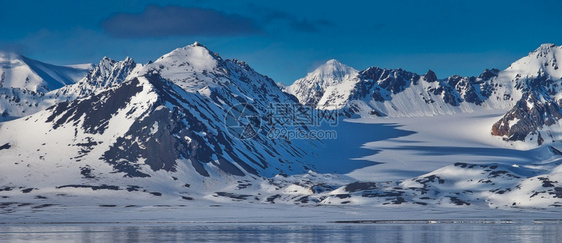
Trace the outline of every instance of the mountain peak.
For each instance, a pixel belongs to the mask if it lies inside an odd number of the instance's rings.
[[[335,59],[330,59],[320,66],[320,67],[323,66],[348,66]]]
[[[103,57],[98,64],[91,69],[86,76],[77,83],[73,85],[66,86],[57,91],[57,96],[74,99],[80,97],[86,97],[98,91],[120,83],[124,81],[137,65],[134,60],[128,57],[123,61],[117,61],[107,57]]]
[[[542,44],[534,51],[529,54],[530,56],[534,56],[537,58],[551,56],[556,55],[556,52],[558,52],[562,51],[562,47],[556,45],[551,43],[545,43],[543,44]]]
[[[356,77],[358,76],[359,72],[353,68],[342,63],[334,59],[331,59],[311,72],[305,77],[295,81],[293,84],[285,89],[289,93],[294,94],[301,103],[316,106],[324,94],[327,89],[333,89],[336,91],[346,93],[342,96],[348,96],[348,93],[357,81]],[[336,88],[337,85],[340,88]]]
[[[113,59],[106,56],[104,56],[100,61],[96,67],[95,65],[92,69],[92,70],[97,69],[101,69],[99,68],[106,69],[112,69],[117,63],[121,63],[121,65],[136,65],[135,61],[131,58],[130,57],[126,57],[123,61],[117,61]]]
[[[336,81],[339,83],[347,76],[351,76],[355,75],[359,72],[353,68],[342,63],[335,59],[332,59],[316,68],[313,72],[310,73],[306,76],[312,79],[318,79],[325,80],[330,79]]]
[[[133,58],[127,56],[124,60],[125,63],[130,63],[134,62]]]
[[[335,59],[331,59],[329,60],[324,64],[335,65],[343,65],[342,63]]]
[[[436,76],[435,72],[430,69],[429,69],[427,73],[424,75],[424,79],[428,82],[434,82],[438,80],[437,76]]]
[[[197,42],[190,45],[178,48],[162,56],[152,63],[145,66],[145,71],[154,69],[159,70],[163,77],[168,78],[171,80],[183,80],[188,76],[192,76],[193,73],[213,72],[225,62],[218,54],[216,54]],[[182,73],[184,75],[177,76]],[[187,73],[191,74],[186,76]]]
[[[98,66],[110,64],[117,62],[115,60],[110,58],[106,56],[104,56],[100,61],[98,65]]]
[[[543,43],[536,49],[532,52],[530,53],[543,52],[547,52],[554,51],[558,49],[562,48],[562,46],[559,46],[555,44],[551,43]]]
[[[556,48],[557,46],[557,45],[550,43],[543,43],[545,44],[541,44],[539,47],[538,49],[537,47],[537,51],[540,50],[549,49]]]
[[[562,69],[559,69],[558,60],[562,60],[562,47],[547,43],[541,45],[534,51],[529,53],[529,55],[518,60],[512,64],[506,69],[511,75],[513,80],[516,77],[534,77],[544,74],[554,79],[562,78]]]
[[[169,53],[164,55],[158,59],[155,63],[159,63],[178,64],[182,63],[185,65],[189,65],[196,69],[203,70],[211,70],[217,66],[217,64],[223,61],[221,57],[217,54],[209,50],[204,46],[197,42],[193,43],[195,44],[188,45],[184,47],[178,48],[174,50]]]

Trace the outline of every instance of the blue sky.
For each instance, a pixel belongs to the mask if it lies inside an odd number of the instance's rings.
[[[142,63],[152,60],[176,48],[198,41],[223,57],[244,60],[258,71],[273,78],[278,82],[291,83],[327,60],[334,58],[360,70],[372,66],[388,68],[401,68],[422,74],[432,68],[440,78],[453,74],[477,75],[487,68],[505,68],[512,62],[534,50],[542,43],[562,44],[562,1],[556,0],[465,1],[437,0],[394,0],[306,1],[298,0],[270,1],[232,1],[210,0],[176,1],[169,0],[151,1],[104,1],[38,1],[0,1],[0,49],[14,51],[35,59],[56,64],[97,63],[104,55],[119,61],[129,56]]]

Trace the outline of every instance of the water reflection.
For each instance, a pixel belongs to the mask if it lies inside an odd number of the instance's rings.
[[[448,224],[390,224],[386,225],[372,224],[324,224],[320,225],[304,224],[172,224],[150,225],[102,225],[86,224],[84,225],[7,225],[0,226],[0,242],[152,242],[254,242],[259,241],[272,242],[440,242],[556,242],[562,238],[562,225],[558,224]]]

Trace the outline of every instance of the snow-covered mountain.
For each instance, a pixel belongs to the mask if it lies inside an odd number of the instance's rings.
[[[517,61],[501,73],[501,78],[511,80],[521,97],[513,107],[507,112],[503,118],[493,125],[492,130],[492,134],[500,136],[509,141],[525,141],[535,143],[540,146],[543,142],[551,142],[554,140],[560,140],[562,137],[555,134],[561,131],[559,127],[555,126],[562,117],[561,111],[562,85],[562,71],[559,67],[558,60],[562,60],[562,46],[558,46],[551,44],[543,44],[536,50],[525,57]]]
[[[453,76],[440,80],[431,69],[424,75],[420,75],[400,69],[386,69],[374,67],[355,73],[349,67],[347,72],[325,72],[324,70],[339,70],[333,64],[338,62],[333,60],[322,66],[302,79],[297,81],[285,90],[296,96],[302,104],[307,104],[319,109],[340,109],[345,115],[360,114],[365,116],[402,117],[430,116],[468,112],[475,112],[488,109],[509,110],[507,114],[491,128],[492,134],[511,141],[535,141],[539,146],[545,138],[560,140],[548,130],[542,135],[536,132],[546,126],[553,125],[562,117],[559,102],[561,96],[562,73],[557,60],[562,59],[562,47],[551,44],[543,44],[538,49],[514,63],[504,70],[488,69],[477,77]],[[311,99],[308,94],[315,98]]]
[[[319,109],[339,109],[348,114],[353,113],[368,114],[378,116],[402,117],[428,116],[472,111],[477,107],[484,107],[490,109],[511,107],[513,103],[510,93],[511,89],[502,85],[498,85],[496,80],[499,70],[486,70],[478,77],[470,77],[452,76],[445,79],[438,79],[435,73],[429,70],[424,76],[401,69],[386,69],[375,67],[371,67],[359,72],[350,72],[344,82],[323,82],[318,79],[299,79],[286,90],[297,97],[301,103],[311,105]],[[313,102],[300,94],[316,93],[315,88],[322,85],[327,92],[322,92],[319,98]],[[337,80],[338,76],[323,75],[322,78],[329,80]],[[322,71],[322,66],[320,68],[309,75]]]
[[[308,73],[306,77],[297,80],[291,85],[287,87],[285,91],[296,96],[301,103],[306,105],[315,106],[319,104],[326,104],[326,106],[334,106],[335,109],[340,108],[341,102],[349,97],[349,93],[358,81],[358,71],[348,66],[343,64],[333,58],[317,68],[312,72]],[[333,101],[329,103],[328,102],[325,97],[330,97]]]
[[[271,102],[298,105],[292,96],[282,92],[273,80],[256,72],[245,63],[237,60],[225,60],[202,45],[197,43],[169,52],[154,62],[133,70],[134,63],[128,59],[122,62],[115,62],[104,59],[81,83],[70,86],[68,90],[84,91],[84,81],[92,85],[116,83],[108,88],[73,101],[63,101],[52,107],[25,118],[3,123],[0,127],[0,150],[2,177],[0,183],[10,187],[33,187],[40,191],[58,190],[62,188],[113,189],[176,194],[186,190],[186,185],[197,185],[196,193],[207,190],[220,181],[234,183],[242,178],[269,177],[280,173],[287,174],[303,173],[315,167],[305,159],[315,153],[310,148],[320,145],[318,140],[291,141],[284,139],[272,139],[267,136],[273,126],[268,126]],[[111,81],[116,77],[122,77],[126,70],[132,71],[124,81]],[[233,127],[245,121],[241,134]],[[296,128],[307,129],[304,125]]]
[[[34,113],[45,108],[41,103],[47,93],[75,83],[84,77],[91,67],[90,65],[59,66],[48,64],[25,57],[17,54],[5,52],[0,52],[0,121],[9,120]]]

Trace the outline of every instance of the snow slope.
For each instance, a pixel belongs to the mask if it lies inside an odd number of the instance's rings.
[[[79,67],[57,66],[40,62],[17,54],[2,52],[0,55],[0,77],[0,87],[5,88],[17,88],[30,91],[43,93],[63,87],[63,86],[75,83],[85,75],[89,68]]]
[[[67,66],[57,66],[37,61],[17,54],[2,52],[0,56],[0,121],[9,120],[32,114],[47,107],[42,103],[47,93],[77,82],[85,76],[91,67],[90,65]]]

